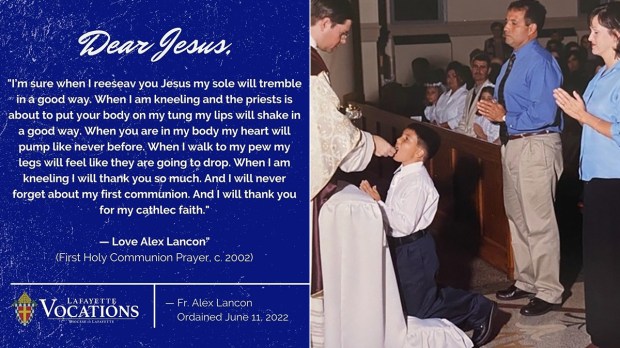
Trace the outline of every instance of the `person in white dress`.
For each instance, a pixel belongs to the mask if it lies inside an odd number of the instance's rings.
[[[424,111],[425,117],[430,123],[436,118],[435,113],[437,101],[438,101],[440,96],[444,93],[445,88],[441,82],[433,82],[425,84],[426,91],[425,92],[425,102],[427,106]]]
[[[434,108],[433,112],[429,121],[441,127],[453,130],[457,128],[462,117],[465,106],[465,101],[468,93],[465,72],[466,67],[457,62],[452,62],[448,64],[446,71],[446,83],[448,90],[440,96]]]
[[[499,136],[500,130],[499,131],[500,126],[490,121],[486,118],[480,115],[476,115],[474,121],[474,125],[473,127],[476,138],[492,143],[499,145],[501,144]],[[482,88],[479,100],[493,101],[494,86],[490,85]]]

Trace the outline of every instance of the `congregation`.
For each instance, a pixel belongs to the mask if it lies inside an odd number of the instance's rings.
[[[482,48],[475,48],[470,52],[468,65],[458,61],[452,61],[445,67],[439,67],[424,57],[418,57],[412,60],[411,65],[414,81],[411,86],[403,86],[395,82],[389,82],[381,88],[379,105],[382,109],[408,117],[420,117],[423,121],[432,123],[451,130],[493,143],[499,144],[499,126],[485,121],[484,117],[478,114],[474,101],[482,97],[481,90],[486,87],[492,87],[498,82],[497,77],[503,64],[507,61],[512,52],[512,48],[504,42],[504,23],[494,21],[491,25],[492,36],[483,42]],[[565,43],[560,31],[554,31],[545,46],[560,66],[563,77],[562,88],[582,94],[590,80],[605,63],[599,56],[594,55],[587,35],[583,36],[579,43],[572,41]],[[578,144],[581,129],[578,123],[568,118],[564,130],[572,139],[566,139],[570,143]],[[577,160],[578,149],[573,146],[568,149],[565,158],[570,164]]]

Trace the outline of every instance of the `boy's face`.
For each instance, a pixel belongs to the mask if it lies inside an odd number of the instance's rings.
[[[418,137],[415,131],[409,129],[405,129],[400,137],[396,141],[395,147],[397,151],[393,157],[394,160],[401,163],[405,165],[416,162],[422,161],[424,156],[424,150],[418,143]]]

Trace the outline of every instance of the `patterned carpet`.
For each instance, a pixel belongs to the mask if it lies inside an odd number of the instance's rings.
[[[520,308],[527,303],[528,299],[506,302],[499,302],[499,311],[496,322],[502,327],[493,341],[484,347],[539,348],[561,348],[586,347],[590,342],[590,338],[586,331],[583,289],[583,282],[575,282],[570,289],[572,294],[565,302],[561,308],[555,309],[545,315],[534,317],[522,316],[519,312]],[[488,298],[495,300],[494,294],[487,294]]]

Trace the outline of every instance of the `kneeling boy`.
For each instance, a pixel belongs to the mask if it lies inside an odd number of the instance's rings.
[[[439,137],[431,128],[415,123],[406,127],[394,145],[397,151],[393,158],[402,165],[395,171],[384,203],[377,190],[365,180],[360,184],[360,189],[368,194],[379,203],[389,223],[388,239],[396,262],[396,273],[402,298],[408,315],[420,318],[445,318],[464,330],[474,329],[472,340],[477,347],[486,343],[491,339],[491,326],[497,305],[483,296],[463,290],[451,288],[438,288],[435,278],[439,265],[433,238],[427,229],[433,220],[438,206],[439,195],[423,163],[437,152],[439,145]]]

